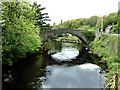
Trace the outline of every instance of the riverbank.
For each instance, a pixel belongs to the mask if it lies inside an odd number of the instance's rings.
[[[81,43],[77,40],[73,40],[65,39],[52,39],[55,41],[67,42],[71,43],[75,43],[79,44]]]
[[[119,68],[118,67],[118,36],[114,35],[106,34],[102,34],[100,38],[95,38],[94,41],[89,44],[89,45],[91,48],[90,50],[94,52],[92,53],[99,55],[97,56],[102,57],[101,60],[101,62],[107,62],[109,73],[108,71],[108,76],[106,81],[106,85],[107,83],[115,74],[115,72],[117,72]],[[114,84],[115,80],[111,83],[111,88],[114,88]]]
[[[68,42],[75,43],[82,43],[80,39],[78,37],[74,36],[73,36],[70,34],[65,34],[67,35],[63,35],[59,37],[55,37],[53,40],[58,41]]]
[[[13,66],[12,70],[9,70],[9,67],[3,74],[3,88],[41,88],[46,85],[46,81],[47,82],[49,86],[51,85],[51,87],[45,87],[46,88],[86,88],[103,88],[104,86],[104,79],[105,81],[104,73],[97,73],[100,72],[102,69],[104,72],[104,69],[96,63],[99,62],[93,55],[89,54],[81,44],[72,43],[58,42],[50,40],[44,44],[46,45],[45,48],[49,50],[48,51],[46,50],[44,51],[40,54],[36,56],[31,57],[26,60],[21,61],[23,62],[15,63],[17,64]],[[81,83],[85,82],[85,84],[83,84]],[[56,81],[58,81],[57,85],[56,82]],[[50,80],[50,82],[47,81]],[[104,77],[102,78],[99,77]],[[94,71],[94,75],[93,73]],[[63,83],[64,81],[64,85]],[[91,83],[92,81],[92,85]]]

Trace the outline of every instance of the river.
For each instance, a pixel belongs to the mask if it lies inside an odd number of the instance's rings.
[[[95,57],[94,56],[94,55],[89,54],[86,50],[81,44],[60,42],[53,41],[49,41],[45,44],[46,49],[44,50],[36,56],[31,57],[33,58],[28,58],[25,60],[21,61],[17,63],[10,69],[3,68],[3,88],[36,88],[36,90],[40,88],[102,88],[104,87],[104,83],[106,78],[103,76],[105,75],[104,71],[102,67],[100,67],[99,63]]]

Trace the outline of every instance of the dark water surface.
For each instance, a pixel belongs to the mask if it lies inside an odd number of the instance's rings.
[[[73,43],[63,43],[54,41],[50,41],[46,43],[46,50],[42,50],[44,51],[38,55],[21,62],[18,63],[13,66],[12,69],[7,70],[3,70],[3,87],[6,88],[103,88],[104,86],[105,78],[103,73],[99,73],[105,71],[100,67],[98,62],[93,55],[89,54],[82,45],[80,45]]]

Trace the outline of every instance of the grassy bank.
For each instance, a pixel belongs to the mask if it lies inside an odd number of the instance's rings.
[[[107,76],[108,80],[107,78],[106,83],[116,74],[114,73],[118,71],[118,36],[114,35],[106,34],[102,34],[100,38],[95,38],[94,41],[93,41],[88,45],[90,46],[92,51],[94,52],[92,53],[99,55],[97,56],[102,57],[101,62],[107,62],[107,64],[109,68],[108,67],[109,72],[108,73],[108,78]],[[114,84],[115,80],[112,80],[114,81],[110,84],[113,85],[110,87],[114,87]]]
[[[56,37],[55,39],[59,40],[57,41],[62,41],[66,42],[75,41],[81,43],[83,42],[77,37],[75,36],[64,36],[62,37]]]

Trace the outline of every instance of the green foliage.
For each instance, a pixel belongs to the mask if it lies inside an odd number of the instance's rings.
[[[32,10],[33,12],[32,17],[33,21],[34,19],[35,25],[39,26],[40,30],[47,30],[51,29],[51,28],[50,24],[46,24],[46,21],[50,21],[49,17],[48,15],[47,17],[48,13],[42,13],[42,10],[45,10],[47,8],[41,7],[40,3],[38,6],[37,3],[34,2],[32,6]]]
[[[69,36],[71,37],[57,37],[57,39],[58,39],[62,40],[60,39],[67,40],[75,40],[80,42],[81,43],[82,43],[80,39],[78,37],[74,36]]]
[[[93,16],[89,18],[87,24],[91,27],[95,27],[96,24],[98,20],[98,17],[97,16]]]
[[[81,31],[81,32],[89,41],[93,41],[95,37],[95,31],[89,30],[87,31]]]
[[[90,26],[86,25],[84,25],[80,27],[77,29],[85,30],[89,30],[90,28]]]
[[[107,16],[104,18],[103,17],[104,23],[103,21],[104,25],[103,23],[104,26],[103,27],[104,31],[105,29],[108,25],[117,24],[117,20],[118,16],[117,18],[118,14],[117,12],[115,13],[111,13]]]
[[[117,34],[118,34],[119,27],[118,29],[118,24],[114,25],[112,30],[111,31]]]
[[[94,51],[92,52],[96,54],[100,57],[101,55],[102,57],[101,61],[103,62],[107,61],[107,63],[109,67],[109,68],[113,68],[111,69],[109,69],[109,73],[108,80],[110,80],[113,76],[114,74],[115,76],[115,72],[117,72],[119,68],[118,67],[118,36],[116,36],[108,34],[102,34],[100,38],[101,39],[95,38],[95,40],[88,45],[90,46],[92,51]],[[112,83],[111,84],[113,88],[114,86],[114,79]]]
[[[118,28],[120,34],[120,9],[118,12]]]
[[[100,31],[101,27],[101,20],[102,18],[97,16],[93,16],[89,18],[83,18],[75,19],[68,21],[70,20],[63,22],[65,23],[61,23],[58,25],[54,25],[53,24],[52,29],[56,28],[54,29],[63,28],[76,28],[84,30],[97,30],[98,27]],[[114,13],[110,13],[108,16],[106,15],[103,16],[103,30],[107,29],[105,28],[109,26],[107,25],[110,25],[115,24],[113,25],[118,24],[116,23],[120,20],[117,20],[118,16],[118,14],[117,16],[118,12]]]
[[[78,37],[74,36],[69,36],[69,34],[65,35],[66,34],[61,34],[56,37],[53,37],[57,39],[71,40],[75,40],[80,42],[81,44],[82,42]],[[81,31],[81,32],[86,38],[86,40],[87,38],[89,42],[90,40],[90,42],[94,40],[95,36],[95,31],[93,30],[89,30],[87,31]]]
[[[53,24],[52,29],[59,29],[64,28],[64,25],[63,27],[60,23],[59,25],[54,25]]]
[[[91,27],[95,27],[95,26],[97,22],[97,18],[99,17],[95,16],[93,16],[89,18],[82,18],[71,20],[69,22],[69,20],[63,23],[61,23],[58,25],[53,25],[53,28],[56,28],[54,27],[59,28],[76,28],[83,29],[87,30],[91,28]]]
[[[110,13],[108,16],[104,15],[103,18],[103,29],[104,31],[107,26],[108,28],[108,25],[117,24],[117,14],[119,13],[115,12],[117,13]],[[98,27],[100,31],[101,27],[101,21],[102,17],[101,19],[99,16],[98,21],[96,25],[97,29]]]
[[[96,31],[97,29],[97,27],[91,27],[91,29],[89,30]]]
[[[109,22],[108,21],[108,25],[111,24],[109,25],[116,24],[117,23],[117,19],[118,13],[110,13],[107,18]]]
[[[39,47],[40,48],[41,43],[41,39],[39,35],[40,29],[38,29],[44,26],[39,26],[39,24],[35,24],[40,20],[34,19],[37,18],[33,16],[38,14],[39,13],[35,11],[39,9],[38,8],[34,10],[34,8],[31,8],[30,4],[27,2],[21,2],[23,3],[17,2],[3,2],[2,5],[3,9],[2,7],[3,14],[2,12],[2,20],[4,20],[4,22],[2,24],[2,45],[3,51],[2,56],[3,60],[2,62],[3,64],[12,65],[12,63],[18,59],[23,57],[30,53],[32,53],[34,51],[38,51]],[[38,11],[41,12],[42,9]],[[43,17],[41,20],[42,21]],[[44,16],[43,14],[42,16]]]

